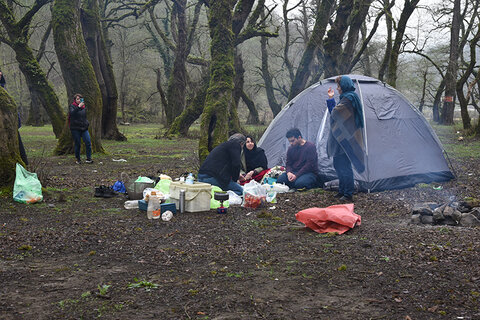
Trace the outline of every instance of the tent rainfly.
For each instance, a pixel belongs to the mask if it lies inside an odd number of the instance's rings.
[[[354,177],[361,191],[377,191],[410,187],[418,183],[426,183],[448,181],[454,177],[444,156],[444,150],[437,136],[422,114],[398,91],[377,79],[360,75],[349,75],[355,84],[357,93],[362,101],[365,121],[364,134],[366,153],[366,170],[360,174],[354,170]],[[257,144],[264,149],[268,160],[269,168],[278,165],[285,165],[288,142],[285,136],[286,131],[294,127],[299,128],[303,138],[317,144],[319,172],[324,181],[337,179],[331,158],[326,155],[326,144],[330,127],[329,114],[326,105],[328,87],[336,89],[335,76],[321,81],[304,90],[284,107],[271,123]]]

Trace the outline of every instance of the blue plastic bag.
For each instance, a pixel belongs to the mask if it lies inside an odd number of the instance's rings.
[[[126,192],[126,189],[124,184],[123,181],[117,180],[112,187],[113,190],[117,192],[124,193]]]

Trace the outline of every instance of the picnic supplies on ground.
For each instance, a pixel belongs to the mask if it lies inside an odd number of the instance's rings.
[[[159,182],[155,185],[155,189],[160,191],[161,192],[165,195],[169,194],[170,184],[172,181],[171,179],[161,178]]]
[[[211,192],[210,209],[216,209],[220,207],[221,205],[220,201],[216,200],[214,196],[215,193],[218,192],[223,192],[223,191],[220,187],[212,185]],[[223,204],[224,207],[227,208],[229,207],[230,201],[228,200],[229,201],[224,201]]]
[[[102,185],[98,187],[95,187],[95,191],[94,196],[97,197],[109,198],[113,197],[117,195],[117,192],[111,187],[103,185]]]
[[[356,226],[361,224],[361,216],[353,212],[354,208],[354,204],[340,204],[338,205],[333,205],[326,208],[310,208],[299,211],[296,215],[297,220],[305,224],[305,226],[316,232],[321,233],[335,232],[341,234]]]
[[[186,212],[195,212],[206,211],[210,210],[211,198],[212,197],[211,190],[212,186],[207,183],[198,182],[194,182],[194,184],[189,185],[184,182],[180,181],[174,181],[170,183],[170,187],[169,191],[170,195],[170,201],[176,204],[176,208],[180,210],[180,198],[181,190],[185,190],[185,208],[184,208]]]
[[[130,179],[127,173],[122,172],[122,179],[124,183],[128,196],[129,200],[138,200],[143,199],[143,190],[146,188],[153,188],[154,186],[154,181],[151,179],[147,177],[143,177],[139,176],[135,181]]]
[[[147,217],[149,219],[159,219],[161,214],[160,198],[157,196],[155,191],[151,191],[148,198]]]
[[[123,181],[119,180],[117,180],[112,187],[113,190],[117,192],[124,193],[126,193],[126,189],[124,184]]]
[[[242,206],[249,208],[256,208],[265,202],[267,194],[265,188],[260,184],[253,180],[243,186],[243,191],[244,200]]]
[[[138,209],[139,207],[139,200],[127,200],[129,201],[125,201],[124,206],[125,209]]]
[[[229,196],[229,197],[228,201],[224,202],[224,206],[228,208],[228,204],[233,205],[241,205],[243,201],[243,200],[241,197],[231,190],[228,190],[227,192]]]
[[[37,174],[28,171],[21,165],[18,162],[16,165],[16,176],[14,184],[13,195],[13,200],[22,203],[34,203],[39,202],[43,200],[42,189],[41,183],[38,179]]]

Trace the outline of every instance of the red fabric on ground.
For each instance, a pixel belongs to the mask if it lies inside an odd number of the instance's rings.
[[[266,169],[255,175],[251,178],[253,179],[247,180],[245,180],[239,183],[240,185],[244,185],[252,180],[254,180],[258,182],[260,182],[265,174],[268,172],[269,172],[270,169]]]
[[[296,215],[296,219],[301,222],[307,227],[318,233],[336,232],[342,234],[355,226],[361,224],[361,216],[353,212],[354,204],[342,204],[330,206],[326,208],[310,208],[299,211]]]

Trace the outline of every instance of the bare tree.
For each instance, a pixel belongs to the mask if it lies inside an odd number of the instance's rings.
[[[32,99],[32,101],[39,101],[49,115],[55,135],[58,139],[62,133],[66,119],[63,110],[60,105],[58,98],[51,85],[48,81],[45,73],[41,68],[28,43],[30,35],[29,30],[31,21],[35,14],[46,4],[52,0],[36,0],[26,13],[18,21],[14,14],[13,2],[10,1],[0,0],[0,20],[7,35],[0,34],[0,41],[11,47],[15,52],[19,67],[25,77]]]

